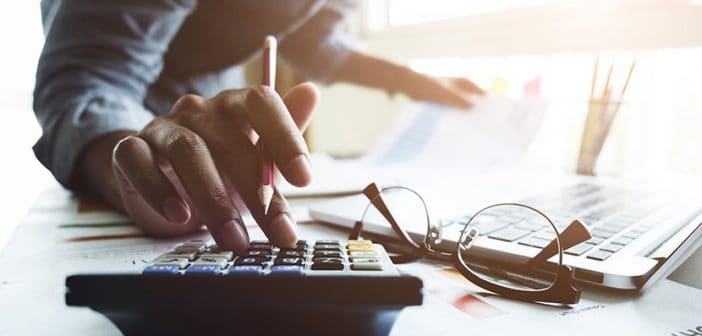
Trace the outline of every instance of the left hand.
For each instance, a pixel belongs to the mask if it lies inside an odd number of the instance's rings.
[[[412,99],[417,100],[442,104],[458,108],[467,109],[473,106],[471,98],[477,95],[484,95],[485,91],[466,78],[460,77],[450,77],[438,78],[419,73],[409,70],[402,82],[400,92],[405,94]]]

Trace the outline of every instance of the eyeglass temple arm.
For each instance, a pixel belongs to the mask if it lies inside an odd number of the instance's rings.
[[[563,231],[558,234],[562,250],[566,250],[569,248],[588,240],[592,237],[590,231],[583,222],[578,219],[574,219]],[[558,246],[555,238],[525,265],[527,268],[531,268],[547,260],[558,253]]]
[[[415,248],[419,249],[420,247],[415,241],[411,239],[407,233],[403,230],[400,227],[387,207],[383,199],[382,200],[381,192],[375,183],[371,183],[363,190],[363,194],[369,199],[371,203],[391,225],[392,228],[397,235],[406,243],[410,245]],[[357,233],[360,235],[360,232]]]

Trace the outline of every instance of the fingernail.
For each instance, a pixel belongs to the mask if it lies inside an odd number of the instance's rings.
[[[301,187],[308,185],[310,181],[311,177],[311,172],[310,165],[308,157],[304,154],[300,154],[289,161],[284,170],[284,174],[290,183],[296,186]]]
[[[276,237],[270,237],[275,240],[277,244],[288,247],[292,247],[297,241],[297,231],[295,225],[291,219],[284,213],[280,213],[272,219],[270,224],[271,226],[271,230]]]
[[[249,238],[248,233],[244,230],[240,224],[235,221],[231,220],[222,224],[219,236],[221,242],[217,242],[223,247],[232,247],[237,253],[237,255],[241,255],[248,249],[249,245]]]
[[[175,224],[183,224],[187,222],[190,218],[191,214],[189,209],[179,198],[170,197],[165,200],[162,205],[162,210],[164,214],[168,220]]]

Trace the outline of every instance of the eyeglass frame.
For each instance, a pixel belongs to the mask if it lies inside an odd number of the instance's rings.
[[[436,259],[451,263],[463,276],[474,284],[501,296],[522,301],[547,303],[568,305],[578,303],[581,295],[581,290],[574,286],[574,272],[572,267],[563,264],[563,249],[561,243],[561,234],[551,219],[541,211],[529,205],[518,203],[498,203],[487,206],[476,212],[464,225],[461,235],[456,244],[456,253],[446,252],[433,248],[442,241],[442,226],[433,226],[427,205],[423,197],[415,190],[402,186],[395,186],[379,189],[375,183],[370,183],[362,192],[370,201],[366,206],[360,220],[356,221],[349,239],[360,239],[363,228],[363,222],[371,205],[375,207],[388,222],[401,241],[413,249],[413,253],[391,257],[392,262],[400,264],[410,262],[425,258]],[[553,281],[547,288],[523,290],[497,284],[484,279],[468,267],[461,252],[465,250],[464,242],[469,231],[476,232],[472,237],[477,235],[477,229],[470,226],[474,219],[486,211],[499,206],[513,206],[522,207],[535,212],[547,221],[555,233],[554,241],[556,242],[558,257],[558,263]],[[391,190],[403,190],[408,191],[417,196],[423,206],[427,224],[427,232],[421,245],[415,242],[397,222],[382,198],[382,193]]]

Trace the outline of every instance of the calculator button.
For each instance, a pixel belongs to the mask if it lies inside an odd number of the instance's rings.
[[[234,276],[253,275],[258,275],[262,274],[263,270],[263,266],[247,265],[235,265],[231,267],[230,266],[228,274]]]
[[[318,240],[314,243],[316,243],[316,245],[328,245],[326,244],[333,245],[339,245],[339,241],[337,240]]]
[[[377,258],[354,258],[352,262],[355,264],[366,263],[378,263],[381,261]]]
[[[177,252],[192,252],[201,253],[205,250],[206,246],[205,244],[192,244],[186,243],[176,247],[175,250]]]
[[[154,267],[155,266],[176,266],[180,269],[183,269],[187,267],[189,262],[187,258],[159,258],[153,262]]]
[[[292,251],[299,251],[303,252],[307,250],[306,246],[304,246],[300,245],[293,248],[281,248],[280,247],[279,252]]]
[[[350,240],[347,242],[348,246],[360,246],[358,245],[365,246],[372,246],[372,244],[373,244],[371,240]]]
[[[322,257],[341,258],[342,256],[341,252],[335,251],[315,251],[314,254],[314,258]]]
[[[270,275],[277,276],[299,276],[303,275],[303,268],[302,266],[280,265],[275,265],[271,267],[271,271]]]
[[[231,251],[209,251],[200,255],[201,258],[223,258],[227,260],[228,261],[232,260],[234,253]]]
[[[302,251],[282,251],[277,254],[278,258],[283,257],[302,257],[306,254]]]
[[[341,252],[341,250],[339,246],[333,245],[319,245],[315,246],[315,251],[330,251]]]
[[[349,246],[348,247],[348,251],[351,252],[373,252],[375,251],[373,247],[372,246],[358,245],[351,245]]]
[[[314,260],[312,267],[313,270],[342,270],[344,267],[342,259],[336,258],[318,258]]]
[[[379,271],[383,269],[382,265],[383,264],[370,262],[366,263],[356,263],[354,262],[351,266],[352,271],[353,270],[361,270],[366,271],[370,270]]]
[[[246,253],[246,257],[254,257],[267,258],[271,256],[271,252],[266,250],[250,250]]]
[[[144,269],[142,273],[146,275],[179,275],[180,273],[180,268],[177,266],[163,265],[165,266],[149,266]]]
[[[273,246],[271,243],[265,242],[257,242],[255,241],[251,243],[249,249],[252,250],[265,250],[269,251],[272,250]]]
[[[265,262],[265,258],[259,257],[241,257],[236,260],[234,264],[237,265],[255,265],[260,266]]]
[[[375,252],[350,252],[349,255],[351,260],[353,260],[356,258],[377,258],[378,256],[379,255]]]
[[[217,266],[207,265],[193,265],[185,271],[185,275],[220,275],[221,273],[221,267]]]
[[[213,258],[205,257],[201,257],[199,258],[193,262],[193,265],[204,266],[217,266],[221,269],[225,268],[227,265],[228,260],[225,258],[217,257]]]
[[[287,257],[281,258],[279,257],[275,259],[274,265],[302,265],[303,259],[298,257]]]
[[[167,252],[158,258],[186,258],[191,261],[195,259],[197,257],[197,253],[195,252],[182,252],[171,251]]]

